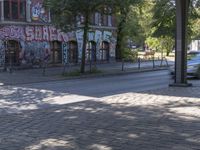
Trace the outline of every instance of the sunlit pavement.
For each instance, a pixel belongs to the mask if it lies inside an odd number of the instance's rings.
[[[1,87],[0,92],[1,101],[0,106],[0,150],[170,150],[200,150],[200,82],[194,80],[195,87],[189,88],[173,88],[165,87],[161,89],[150,90],[139,92],[129,91],[117,94],[110,94],[106,96],[99,96],[97,97],[93,95],[89,96],[78,94],[68,94],[47,89],[33,88],[26,86],[9,86]]]

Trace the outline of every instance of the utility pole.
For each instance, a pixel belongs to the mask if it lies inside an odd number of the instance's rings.
[[[175,78],[174,83],[169,86],[182,86],[184,87],[191,86],[191,84],[188,84],[187,79],[187,32],[188,14],[190,0],[176,0],[176,41],[175,64]]]

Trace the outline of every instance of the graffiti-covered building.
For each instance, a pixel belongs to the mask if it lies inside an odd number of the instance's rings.
[[[49,11],[45,10],[42,4],[44,2],[41,0],[1,0],[0,3],[0,66],[4,66],[10,63],[17,66],[26,65],[34,65],[48,57],[49,63],[54,64],[59,64],[68,62],[77,63],[80,61],[83,42],[83,31],[79,30],[65,33],[51,25],[51,16]],[[86,58],[89,59],[88,57],[94,61],[105,60],[109,60],[115,57],[115,51],[116,39],[114,23],[114,17],[110,15],[105,15],[98,12],[91,17],[91,22],[92,22],[89,34],[88,35],[88,49],[86,53]],[[77,19],[77,23],[81,23],[81,19],[78,21]],[[87,54],[90,53],[90,56]]]

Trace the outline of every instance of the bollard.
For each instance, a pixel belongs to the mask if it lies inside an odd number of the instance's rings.
[[[141,58],[139,56],[138,61],[138,69],[142,68],[141,67]]]
[[[46,72],[46,68],[44,66],[43,68],[43,76],[45,76]]]
[[[92,62],[90,58],[89,65],[90,69],[90,73],[92,73]]]
[[[154,56],[152,62],[153,60],[153,68],[155,68],[155,61]]]
[[[162,56],[160,67],[162,67],[163,63],[163,58]]]
[[[124,71],[124,59],[122,59],[122,71]]]
[[[47,75],[46,74],[46,70],[47,64],[45,63],[43,63],[43,76]]]

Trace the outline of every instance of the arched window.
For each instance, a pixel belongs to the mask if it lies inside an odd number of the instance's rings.
[[[5,0],[4,3],[4,19],[7,20],[25,20],[26,16],[26,0]]]

